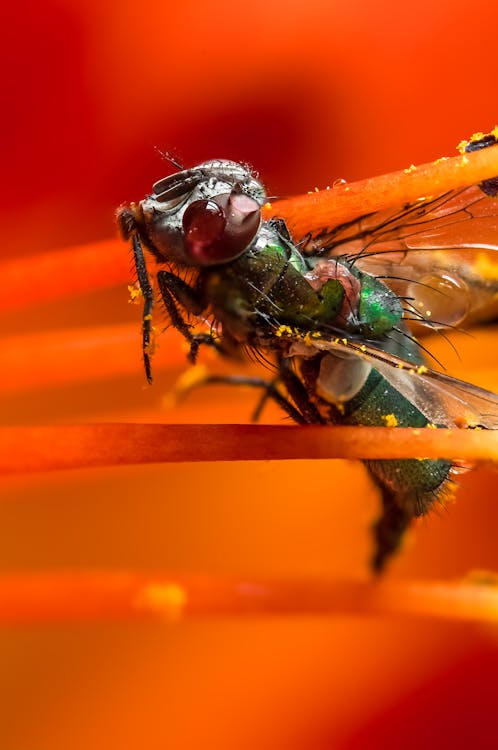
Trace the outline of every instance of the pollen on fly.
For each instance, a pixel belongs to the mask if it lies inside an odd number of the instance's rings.
[[[443,329],[479,314],[482,299],[496,294],[496,281],[476,278],[475,263],[463,264],[454,247],[478,251],[483,245],[497,249],[496,231],[491,237],[488,226],[496,226],[498,177],[392,210],[365,215],[338,227],[327,227],[304,238],[291,238],[283,218],[263,219],[266,190],[247,165],[222,159],[208,161],[158,180],[145,200],[120,209],[117,217],[124,238],[131,242],[140,290],[143,297],[142,348],[146,377],[151,382],[151,321],[158,294],[172,324],[187,341],[190,361],[194,362],[200,346],[212,346],[226,357],[245,349],[272,365],[274,376],[254,379],[227,377],[227,383],[252,382],[299,424],[334,424],[441,428],[461,426],[495,429],[498,425],[498,396],[428,368],[425,349],[412,334],[411,324]],[[380,572],[396,549],[413,518],[427,512],[448,490],[458,467],[446,459],[371,460],[365,463],[380,491],[383,509],[374,527],[373,571]],[[469,141],[467,151],[495,145],[496,133]],[[157,293],[149,280],[147,252],[155,260]],[[199,333],[192,328],[191,319],[212,323],[207,332]]]

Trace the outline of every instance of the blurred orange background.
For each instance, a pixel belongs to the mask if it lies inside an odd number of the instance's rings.
[[[246,161],[259,170],[271,195],[294,194],[344,178],[350,181],[450,155],[461,138],[496,125],[495,2],[483,0],[477,10],[457,0],[405,5],[390,1],[238,3],[92,1],[26,1],[3,10],[2,201],[3,259],[29,255],[115,236],[114,212],[119,203],[140,199],[166,170],[160,151],[168,151],[187,166],[215,156]],[[282,618],[146,624],[132,623],[6,628],[0,631],[0,746],[7,749],[118,748],[278,748],[296,750],[493,746],[496,742],[495,687],[498,674],[498,642],[495,630],[439,622],[352,617]],[[366,575],[370,526],[379,498],[360,464],[323,461],[150,467],[79,471],[2,479],[0,562],[3,570],[116,568],[294,576],[356,577]],[[167,396],[183,368],[161,347],[154,388],[146,388],[140,363],[139,310],[127,304],[127,289],[121,287],[3,316],[5,335],[22,337],[41,331],[60,331],[73,340],[88,325],[133,323],[138,327],[128,355],[136,365],[134,374],[0,396],[5,424],[89,421],[238,422],[249,418],[255,395],[218,389],[193,394],[186,403],[172,406]],[[422,521],[387,574],[393,578],[457,578],[475,568],[498,569],[496,475],[488,468],[464,475],[455,505]],[[462,364],[441,341],[431,345],[455,374],[496,390],[496,336],[488,330],[481,338],[457,338]],[[2,368],[7,384],[16,382],[16,362],[7,361]],[[281,419],[275,409],[265,418]]]

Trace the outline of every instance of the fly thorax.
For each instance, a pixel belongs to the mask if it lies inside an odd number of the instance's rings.
[[[328,354],[322,358],[316,385],[316,392],[323,400],[336,405],[341,405],[351,400],[364,386],[372,368],[370,364],[354,355],[345,353]]]
[[[361,272],[360,276],[361,288],[358,310],[358,321],[360,330],[363,334],[373,338],[380,338],[398,326],[403,316],[403,309],[400,301],[396,294],[375,277]]]
[[[266,222],[261,225],[260,230],[251,247],[250,251],[253,256],[262,256],[260,257],[267,260],[279,258],[283,264],[287,264],[292,268],[300,273],[304,273],[306,269],[306,265],[302,255],[296,247],[290,243],[285,241],[269,222]]]

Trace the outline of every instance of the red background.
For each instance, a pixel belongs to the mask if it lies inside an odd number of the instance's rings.
[[[271,194],[293,194],[343,178],[349,181],[449,155],[461,139],[497,124],[495,2],[484,0],[476,7],[457,0],[411,4],[357,0],[346,2],[156,2],[47,1],[12,4],[2,12],[1,226],[3,259],[114,236],[115,206],[143,196],[166,169],[158,150],[169,151],[186,165],[217,156],[247,161],[260,171]],[[496,632],[463,625],[344,617],[324,621],[310,618],[141,625],[133,624],[6,629],[0,633],[0,746],[7,748],[221,748],[350,748],[487,747],[496,744],[495,699],[498,664]],[[78,472],[3,480],[0,516],[0,559],[3,569],[133,567],[292,575],[363,575],[369,542],[366,530],[376,508],[377,496],[360,466],[344,462],[284,464],[182,466]],[[137,322],[136,374],[132,378],[26,393],[1,402],[6,423],[142,419],[161,421],[234,421],[247,419],[253,398],[223,392],[218,399],[196,393],[185,406],[167,409],[167,393],[179,371],[158,376],[155,389],[144,390],[139,354],[137,310],[126,305],[126,289],[116,289],[6,318],[7,334],[66,328],[98,323]],[[459,577],[473,568],[498,568],[496,477],[489,469],[464,476],[456,505],[422,522],[388,575],[417,578]],[[492,372],[478,372],[482,343],[461,343],[463,367],[457,372],[496,390]],[[5,363],[11,377],[15,362]]]

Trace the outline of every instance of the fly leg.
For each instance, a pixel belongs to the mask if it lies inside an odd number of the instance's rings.
[[[144,367],[146,376],[148,383],[152,383],[151,361],[150,357],[152,328],[151,323],[154,304],[154,296],[148,273],[140,237],[140,228],[135,218],[133,211],[129,209],[121,209],[118,214],[118,223],[125,241],[131,238],[134,258],[134,262],[140,288],[144,301],[142,316],[142,348]]]
[[[414,516],[412,505],[404,500],[403,496],[376,482],[381,490],[382,502],[382,513],[373,526],[375,549],[371,562],[371,566],[375,574],[381,574],[389,558],[397,551],[406,532]]]
[[[252,422],[258,422],[266,400],[271,399],[298,424],[305,424],[308,422],[301,413],[279,390],[276,385],[277,379],[272,381],[254,377],[239,376],[208,375],[195,385],[223,384],[239,386],[248,386],[261,389],[264,391],[252,415]]]
[[[304,384],[290,365],[289,359],[280,355],[278,359],[279,369],[279,379],[283,384],[288,393],[306,424],[324,424],[325,421],[314,404],[310,399],[309,393]]]
[[[222,349],[212,334],[192,334],[191,327],[186,321],[179,310],[179,306],[185,308],[190,314],[199,315],[205,308],[200,290],[190,286],[175,274],[165,271],[158,271],[157,278],[162,298],[172,323],[186,339],[190,345],[189,359],[194,363],[201,344],[209,344],[222,353]],[[157,258],[159,254],[155,247],[141,231],[141,225],[132,209],[124,208],[118,212],[117,220],[124,239],[131,239],[134,256],[134,261],[140,288],[144,301],[144,305],[142,317],[142,347],[145,372],[148,382],[152,383],[151,361],[150,357],[152,325],[152,313],[154,305],[154,293],[150,281],[142,245],[143,243]]]
[[[132,244],[136,269],[140,288],[144,301],[142,317],[142,348],[144,367],[147,380],[151,384],[152,379],[150,355],[151,341],[151,326],[152,312],[154,304],[154,299],[152,287],[150,283],[142,248],[138,235],[135,232],[132,236]]]
[[[183,279],[168,271],[158,271],[157,279],[161,295],[172,324],[184,337],[189,342],[190,348],[188,359],[195,364],[199,348],[203,344],[213,346],[218,352],[223,353],[223,349],[212,334],[208,333],[193,334],[191,330],[192,326],[186,322],[179,308],[183,307],[190,313],[194,315],[200,315],[205,308],[201,295],[200,290],[187,284]]]

